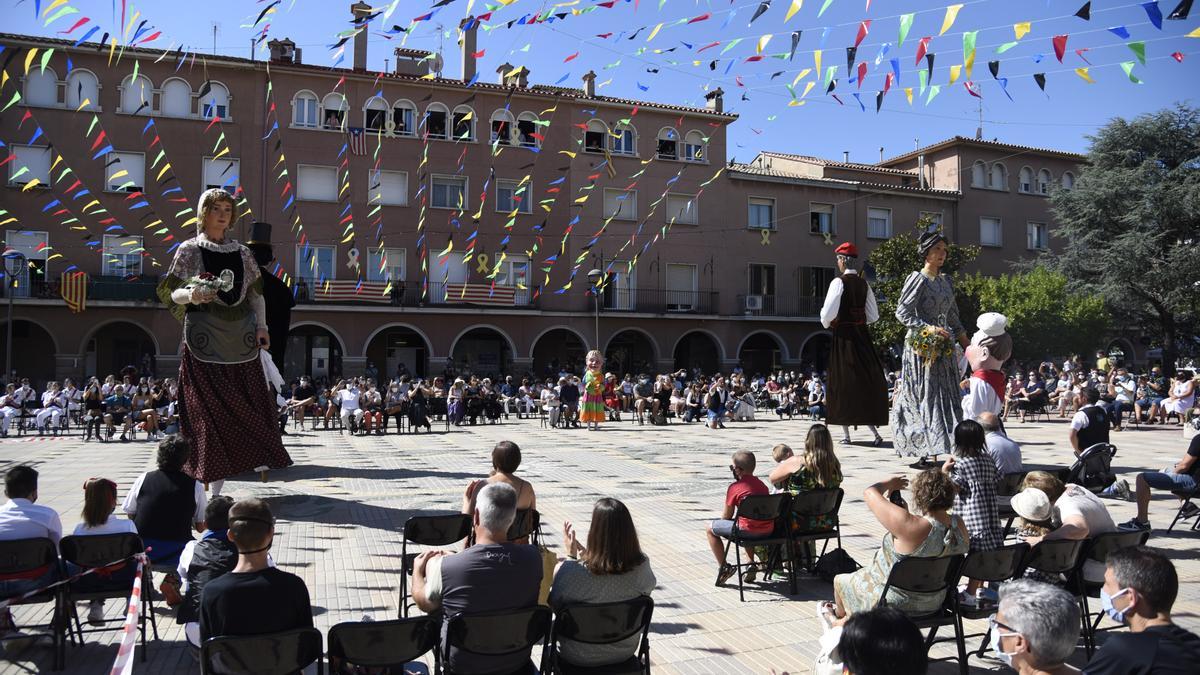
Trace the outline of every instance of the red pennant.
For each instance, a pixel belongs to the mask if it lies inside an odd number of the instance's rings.
[[[1057,60],[1061,63],[1063,60],[1064,55],[1068,38],[1067,34],[1054,36],[1052,39],[1054,50]]]
[[[866,62],[860,62],[858,66],[858,72],[857,76],[858,84],[858,88],[861,89],[864,80],[867,73],[867,66]]]
[[[486,49],[479,51],[472,54],[473,58],[479,59],[484,57],[486,50]]]
[[[920,39],[917,47],[915,65],[919,65],[924,57],[926,53],[928,45],[932,37],[924,37]]]
[[[871,20],[862,20],[860,23],[854,45],[855,49],[858,47],[868,34]]]
[[[569,62],[573,60],[579,56],[580,52],[578,51],[568,56],[564,59],[564,63]]]
[[[699,16],[689,19],[687,23],[691,24],[706,20],[711,17],[711,13],[706,13]]]
[[[1171,57],[1175,59],[1177,62],[1182,63],[1184,59],[1184,53],[1176,51],[1178,52],[1172,52]]]
[[[973,82],[969,81],[965,81],[964,86],[971,95],[977,98],[982,98],[980,94],[977,90],[977,86]]]
[[[883,92],[885,95],[890,88],[893,82],[893,73],[887,73],[884,85]]]

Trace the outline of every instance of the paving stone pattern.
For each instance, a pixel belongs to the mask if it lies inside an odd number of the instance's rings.
[[[302,576],[311,592],[316,624],[321,629],[368,615],[380,620],[397,616],[403,523],[408,517],[457,511],[467,482],[489,473],[491,447],[502,438],[518,442],[524,455],[520,474],[535,486],[545,542],[561,553],[561,523],[569,518],[585,534],[593,502],[602,495],[620,498],[630,507],[657,578],[651,648],[654,673],[809,673],[821,630],[814,601],[832,598],[831,585],[814,577],[801,577],[798,594],[789,597],[786,581],[753,584],[742,604],[735,587],[714,588],[715,566],[704,538],[704,523],[719,515],[728,478],[729,453],[740,448],[756,452],[761,477],[771,469],[770,447],[781,441],[800,451],[811,421],[766,419],[712,431],[697,424],[660,427],[608,422],[601,431],[543,429],[536,420],[512,419],[498,425],[465,427],[446,433],[353,437],[333,431],[302,432],[284,439],[296,465],[273,473],[266,484],[249,474],[227,482],[225,493],[235,497],[257,496],[269,500],[279,520],[273,554],[280,568]],[[124,493],[139,473],[154,466],[154,445],[143,440],[127,443],[84,443],[78,436],[63,439],[11,438],[0,441],[0,470],[25,461],[41,471],[40,502],[59,510],[68,533],[80,519],[83,480],[94,475],[112,478]],[[863,444],[836,447],[846,476],[846,497],[841,510],[844,546],[860,563],[868,564],[884,532],[861,502],[863,488],[895,473],[916,474],[887,447],[871,448],[865,428],[856,434]],[[1200,630],[1199,536],[1182,528],[1166,534],[1175,501],[1163,492],[1152,505],[1153,545],[1168,549],[1183,581],[1175,619],[1190,630]],[[1187,448],[1177,428],[1145,427],[1113,435],[1120,449],[1114,465],[1131,483],[1135,471],[1170,466]],[[172,611],[156,609],[161,640],[150,642],[147,663],[135,663],[137,673],[199,673]],[[1026,462],[1067,465],[1070,457],[1065,420],[1009,425],[1012,437],[1023,443]],[[109,673],[119,633],[89,636],[84,647],[68,646],[67,673]],[[0,661],[0,673],[49,672],[51,650],[38,644]],[[1118,523],[1132,517],[1134,504],[1112,501],[1108,503]],[[971,657],[972,672],[1002,670],[995,659]],[[17,608],[18,622],[45,619],[45,609]],[[953,656],[953,642],[934,646],[933,657]],[[108,617],[117,618],[124,609],[114,599],[106,607]],[[935,665],[930,672],[956,672],[953,663]],[[967,632],[982,632],[983,621],[967,623]],[[1081,648],[1074,662],[1084,663]]]

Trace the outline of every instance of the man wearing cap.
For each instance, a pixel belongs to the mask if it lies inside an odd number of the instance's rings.
[[[887,386],[883,369],[873,344],[867,325],[878,320],[879,314],[875,297],[869,285],[857,272],[857,248],[853,243],[844,242],[835,249],[837,264],[840,275],[832,280],[820,314],[823,327],[832,328],[832,341],[826,399],[828,425],[841,424],[843,429],[843,444],[850,444],[849,425],[867,425],[874,435],[874,446],[882,445],[882,438],[875,427],[887,424],[888,414]]]
[[[271,243],[271,224],[257,221],[251,224],[250,241],[246,244],[260,267],[265,305],[266,321],[270,342],[269,352],[277,368],[282,372],[284,367],[284,358],[290,326],[291,309],[296,303],[291,290],[286,284],[266,268],[274,260],[273,249]]]

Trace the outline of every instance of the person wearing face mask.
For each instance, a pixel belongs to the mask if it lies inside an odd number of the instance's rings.
[[[1111,620],[1129,626],[1129,632],[1112,633],[1084,670],[1085,675],[1166,675],[1195,673],[1200,659],[1200,637],[1174,624],[1171,617],[1171,610],[1179,589],[1179,581],[1175,568],[1166,556],[1150,547],[1136,547],[1114,551],[1108,555],[1104,584],[1101,589],[1101,605]]]
[[[1079,635],[1080,617],[1079,606],[1068,592],[1049,584],[1025,579],[1005,583],[999,590],[1000,598],[997,613],[989,619],[990,647],[1002,662],[1022,675],[1061,675],[1080,672],[1065,661],[1074,654]]]

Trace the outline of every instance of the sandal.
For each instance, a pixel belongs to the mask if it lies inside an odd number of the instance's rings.
[[[836,606],[834,602],[830,601],[819,601],[817,604],[816,613],[823,626],[826,631],[832,629],[833,623],[836,619]]]
[[[759,570],[757,564],[751,564],[743,574],[743,583],[752,583],[756,581]]]
[[[720,568],[715,586],[723,586],[736,572],[735,568],[731,565],[725,564]]]

